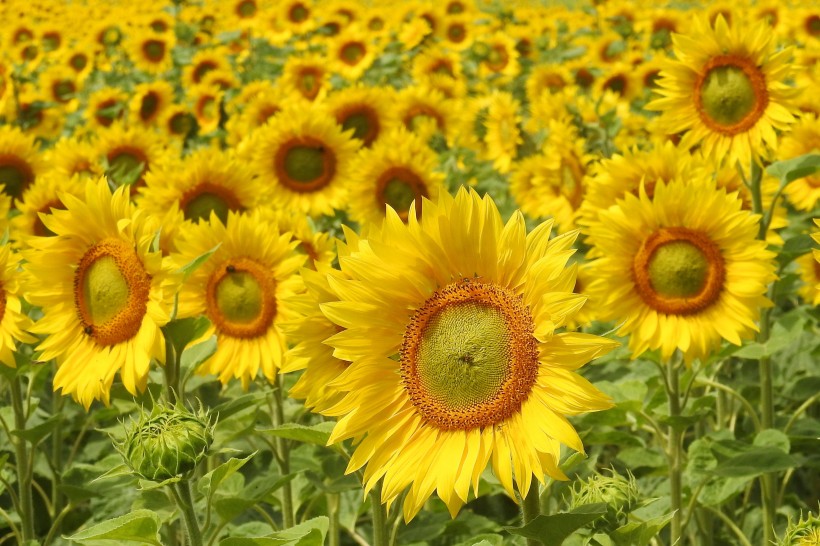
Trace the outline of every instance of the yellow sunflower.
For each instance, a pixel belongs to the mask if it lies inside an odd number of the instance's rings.
[[[262,127],[254,135],[250,146],[253,150],[252,168],[259,179],[270,191],[270,196],[280,207],[291,208],[312,215],[332,215],[335,209],[342,208],[346,189],[345,184],[350,176],[352,162],[359,144],[344,133],[324,109],[296,106],[285,111],[277,118],[280,122]]]
[[[650,103],[646,108],[663,112],[663,121],[668,133],[685,132],[681,144],[685,149],[700,145],[706,155],[725,160],[732,166],[739,161],[746,168],[752,159],[768,155],[767,148],[776,148],[776,130],[786,129],[794,120],[790,99],[795,95],[794,90],[784,82],[794,69],[789,61],[791,54],[789,48],[774,52],[775,43],[769,26],[762,20],[750,28],[745,25],[729,26],[723,16],[718,16],[714,28],[704,19],[696,19],[689,34],[673,36],[675,60],[668,60],[661,71],[657,93],[662,96]]]
[[[339,125],[346,131],[353,131],[352,136],[361,142],[362,147],[370,147],[384,131],[385,126],[390,124],[391,114],[391,100],[394,95],[392,87],[379,87],[357,86],[343,89],[330,95],[325,104]]]
[[[579,452],[584,447],[566,416],[611,407],[610,400],[574,371],[585,363],[615,347],[615,342],[592,335],[556,332],[582,307],[585,297],[572,294],[576,268],[565,268],[575,236],[570,234],[551,239],[549,221],[526,235],[523,215],[515,213],[505,225],[491,199],[463,189],[454,198],[443,192],[437,204],[425,200],[420,221],[411,213],[407,225],[390,209],[382,228],[373,228],[354,252],[340,258],[341,270],[348,278],[329,277],[330,285],[339,299],[321,304],[322,312],[340,331],[323,342],[335,349],[332,356],[351,363],[331,385],[344,393],[342,399],[325,413],[339,418],[329,441],[360,438],[346,472],[352,472],[367,464],[363,474],[366,491],[383,478],[382,501],[391,504],[405,491],[404,520],[412,520],[435,489],[453,516],[467,500],[470,486],[477,492],[480,475],[488,464],[511,497],[515,488],[526,497],[534,477],[543,483],[544,474],[564,480],[558,465],[562,443]]]
[[[20,281],[21,277],[19,269],[19,256],[12,252],[11,244],[0,245],[0,363],[10,367],[16,367],[14,355],[17,349],[16,342],[33,343],[37,341],[34,337],[27,333],[32,324],[30,319],[22,310],[21,299],[24,295]]]
[[[218,129],[221,119],[221,106],[224,94],[217,86],[201,84],[194,87],[189,91],[189,99],[192,106],[191,110],[197,122],[200,135],[206,135],[212,133]]]
[[[221,47],[205,49],[200,49],[191,60],[190,64],[184,68],[182,79],[185,88],[203,83],[204,77],[210,72],[218,69],[227,70],[232,70],[228,60],[229,56],[229,52],[225,46]]]
[[[509,172],[513,161],[518,153],[518,147],[523,144],[520,127],[522,122],[521,105],[510,93],[494,91],[487,99],[486,117],[483,123],[486,130],[484,137],[487,158],[492,161],[495,169],[499,172],[504,174]]]
[[[88,134],[92,134],[101,128],[106,128],[112,126],[117,120],[122,120],[127,109],[128,95],[120,89],[112,87],[105,87],[92,93],[89,97],[84,116],[90,125],[84,128]]]
[[[777,150],[777,157],[782,160],[789,159],[812,152],[820,152],[820,117],[813,114],[805,114],[786,136],[782,140]],[[784,188],[784,193],[791,204],[798,210],[808,211],[814,209],[820,199],[820,173],[813,174],[793,181]]]
[[[386,135],[369,149],[363,150],[357,159],[349,185],[348,210],[351,218],[361,225],[382,222],[388,205],[406,222],[414,201],[416,213],[421,213],[421,198],[437,200],[439,194],[445,191],[443,174],[438,172],[438,156],[421,138],[401,128]]]
[[[98,156],[106,168],[106,175],[117,185],[132,185],[135,189],[144,183],[144,177],[147,172],[169,160],[177,153],[158,132],[152,129],[138,126],[127,128],[118,122],[110,127],[97,132],[98,137],[94,144],[97,148]]]
[[[322,56],[313,54],[301,56],[292,56],[284,63],[281,84],[286,90],[295,91],[307,100],[312,101],[324,98],[330,87],[330,73],[327,67],[328,59]]]
[[[378,55],[377,47],[374,43],[360,27],[354,24],[349,26],[341,33],[333,38],[328,45],[328,55],[332,70],[351,82],[357,81],[372,64]]]
[[[71,395],[87,409],[96,398],[108,404],[110,387],[118,370],[126,390],[133,394],[145,389],[151,358],[164,362],[164,339],[159,327],[168,322],[171,292],[161,254],[150,249],[159,223],[135,211],[125,190],[120,188],[112,195],[106,180],[102,178],[86,185],[84,200],[64,192],[60,197],[66,210],[52,210],[52,214],[43,216],[43,224],[56,237],[30,237],[29,249],[24,252],[28,277],[27,300],[42,308],[44,315],[29,331],[44,336],[38,347],[40,360],[57,359],[58,369],[53,381],[54,389]]]
[[[297,272],[306,257],[293,252],[294,245],[289,233],[281,234],[257,215],[230,213],[224,225],[216,215],[211,216],[210,221],[184,226],[180,231],[176,251],[170,258],[176,267],[181,267],[218,245],[218,249],[183,285],[179,294],[179,317],[206,315],[212,324],[202,337],[217,336],[217,351],[198,370],[204,374],[216,374],[224,385],[234,378],[241,380],[244,389],[260,372],[271,382],[281,365],[287,346],[280,324],[295,318],[285,300],[304,289]]]
[[[77,175],[87,176],[95,179],[104,174],[104,169],[99,160],[96,148],[92,142],[77,138],[62,138],[51,148],[45,152],[45,159],[54,171],[68,178]]]
[[[35,141],[34,137],[23,132],[18,128],[6,125],[0,127],[0,183],[5,194],[14,198],[19,198],[36,177],[47,169]]]
[[[437,133],[443,134],[450,145],[459,137],[458,117],[459,101],[447,98],[439,91],[424,86],[410,86],[402,89],[396,94],[393,111],[397,124],[401,125],[420,136],[423,140],[427,141]]]
[[[166,109],[174,102],[174,90],[169,82],[162,80],[149,82],[140,84],[135,87],[133,95],[129,105],[130,111],[130,116],[129,120],[138,122],[143,125],[153,125],[157,123]]]
[[[270,203],[255,209],[261,219],[277,228],[280,233],[291,233],[292,240],[297,243],[295,250],[299,253],[307,256],[305,268],[316,269],[320,263],[328,266],[336,259],[335,243],[329,233],[315,229],[311,221],[302,213],[289,209],[277,208]]]
[[[128,39],[128,49],[131,60],[138,69],[154,75],[160,75],[174,66],[171,52],[175,45],[174,33],[167,33],[159,34],[149,29],[135,29]]]
[[[60,199],[60,193],[66,193],[80,198],[84,195],[86,179],[81,175],[68,176],[58,171],[51,171],[40,177],[26,189],[21,198],[15,201],[15,208],[20,212],[10,220],[10,234],[12,239],[24,245],[30,236],[37,236],[41,237],[53,235],[44,224],[40,214],[49,214],[52,208],[65,210],[65,207]]]
[[[145,186],[139,188],[138,205],[151,214],[164,215],[169,209],[172,203],[176,203],[186,219],[193,222],[207,221],[213,212],[222,222],[227,221],[229,211],[242,212],[255,208],[265,197],[260,185],[253,178],[249,168],[228,152],[213,148],[205,147],[184,158],[180,163],[174,163],[149,172],[145,178]]]
[[[687,363],[696,358],[703,360],[725,339],[736,345],[754,334],[760,308],[772,304],[764,295],[769,282],[774,279],[773,253],[766,250],[766,242],[756,240],[759,223],[757,217],[743,210],[736,193],[727,194],[703,174],[697,180],[656,183],[653,200],[643,188],[638,197],[628,192],[617,206],[600,212],[600,221],[591,227],[589,241],[600,258],[591,262],[591,273],[595,277],[587,289],[597,303],[601,319],[623,321],[618,333],[629,336],[633,359],[647,350],[660,349],[662,358],[669,359],[676,348],[682,352]]]
[[[256,129],[271,120],[298,96],[293,92],[289,92],[280,87],[272,87],[260,91],[248,99],[247,103],[242,106],[242,111],[229,116],[225,125],[228,135],[227,140],[228,144],[235,146]],[[236,100],[230,102],[230,106],[236,106]]]

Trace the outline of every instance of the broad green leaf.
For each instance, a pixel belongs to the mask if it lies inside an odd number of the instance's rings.
[[[277,427],[257,430],[263,432],[271,435],[304,443],[326,446],[335,423],[329,422],[323,422],[316,425],[309,426],[287,423]]]
[[[165,325],[162,329],[165,334],[171,341],[178,352],[182,352],[185,347],[191,342],[200,338],[207,330],[211,324],[207,317],[200,315],[201,316],[174,320]]]
[[[177,272],[182,274],[182,281],[183,283],[218,250],[221,245],[221,242],[208,251],[198,256],[182,267]]]
[[[255,452],[244,458],[232,458],[227,461],[208,473],[199,480],[198,489],[208,500],[209,505],[215,492],[224,481],[248,462],[257,452]]]
[[[505,530],[513,534],[540,541],[549,546],[560,546],[566,538],[581,528],[602,516],[606,513],[606,503],[597,503],[581,507],[571,512],[561,513],[547,516],[543,515],[537,516],[533,521],[521,527],[505,527]]]
[[[782,471],[797,465],[798,463],[795,459],[781,449],[773,446],[765,446],[752,448],[746,452],[721,462],[713,471],[714,475],[724,477],[754,477],[764,473]]]
[[[787,184],[793,181],[813,174],[820,171],[820,154],[813,152],[794,158],[773,163],[766,168],[767,173],[779,179],[782,184]]]
[[[673,512],[665,515],[642,522],[630,522],[616,530],[612,537],[616,544],[624,546],[646,546],[672,519],[674,515]]]
[[[161,523],[158,515],[149,510],[136,510],[133,512],[95,525],[66,538],[71,541],[83,544],[94,544],[101,541],[131,542],[161,546],[158,534]]]
[[[664,467],[667,463],[666,458],[659,452],[650,449],[637,447],[621,450],[618,454],[618,459],[625,463],[632,470],[643,467],[656,468]]]
[[[759,359],[767,355],[767,351],[765,345],[755,342],[746,344],[732,354],[739,358],[755,360]]]
[[[264,537],[233,537],[222,540],[219,546],[322,546],[329,526],[329,518],[321,516],[284,530],[273,533]]]
[[[779,430],[773,429],[766,429],[757,434],[753,441],[753,446],[768,446],[775,447],[786,453],[790,453],[790,441],[788,436]]]
[[[180,358],[180,365],[183,370],[195,370],[201,364],[215,353],[217,349],[217,337],[214,335],[202,342],[192,346],[184,350]]]
[[[53,430],[62,422],[63,417],[59,414],[53,415],[43,422],[35,426],[21,430],[15,430],[11,432],[16,436],[21,437],[36,446],[41,441],[50,435]]]

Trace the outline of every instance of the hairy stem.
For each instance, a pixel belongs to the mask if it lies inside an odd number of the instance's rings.
[[[522,516],[522,523],[526,525],[534,520],[541,514],[540,491],[538,483],[533,482],[526,496],[522,500],[521,504]],[[541,541],[533,539],[527,539],[527,546],[540,546],[543,544]]]
[[[681,486],[682,430],[674,421],[676,417],[680,416],[681,410],[679,386],[679,372],[678,367],[681,361],[677,358],[670,358],[667,364],[667,383],[669,403],[669,414],[673,421],[669,428],[667,449],[669,461],[670,495],[671,507],[674,513],[670,528],[671,535],[670,542],[671,546],[679,545],[683,533],[682,492]]]
[[[202,534],[196,514],[193,501],[190,485],[189,481],[184,481],[170,485],[173,497],[181,512],[187,530],[188,542],[190,546],[203,546]]]
[[[283,522],[284,528],[289,528],[294,526],[295,522],[294,515],[291,483],[288,481],[282,488],[282,500]],[[273,414],[274,426],[280,426],[284,424],[284,403],[283,386],[281,378],[277,373],[275,380],[274,405],[274,410]],[[287,476],[290,472],[289,444],[287,440],[280,437],[276,437],[276,444],[278,455],[276,458],[282,476]]]
[[[33,490],[30,470],[31,466],[29,458],[33,453],[29,452],[26,440],[20,435],[12,439],[15,446],[16,464],[18,483],[19,515],[21,522],[21,531],[23,542],[34,540],[35,536],[34,528],[32,495]],[[15,419],[15,430],[20,431],[25,430],[27,418],[24,407],[22,393],[20,376],[18,374],[10,383],[12,403]]]

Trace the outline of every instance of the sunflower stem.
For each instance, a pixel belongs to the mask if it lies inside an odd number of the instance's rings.
[[[371,504],[373,535],[372,546],[388,546],[389,538],[389,534],[387,526],[387,516],[385,508],[381,501],[381,487],[378,483],[369,493]]]
[[[763,355],[759,360],[759,375],[761,407],[761,413],[760,422],[763,430],[773,428],[774,422],[774,409],[773,396],[772,363],[769,355]],[[761,476],[761,501],[763,510],[763,523],[764,543],[768,544],[774,542],[774,523],[776,510],[775,489],[775,473],[766,473]],[[753,213],[761,215],[758,240],[766,241],[767,228],[770,222],[768,215],[763,209],[762,196],[762,167],[753,160],[751,165],[750,184]],[[760,325],[757,340],[759,344],[765,344],[770,336],[770,308],[763,308],[760,314]],[[773,299],[774,293],[774,283],[769,286],[768,299]]]
[[[338,493],[328,493],[326,496],[328,508],[329,521],[328,538],[328,546],[340,546],[339,510],[340,498]]]
[[[24,544],[35,539],[33,515],[32,483],[30,470],[31,466],[29,458],[30,454],[25,438],[19,435],[11,439],[15,446],[16,465],[18,482],[18,492],[22,539]],[[10,388],[15,419],[15,428],[19,433],[25,430],[27,418],[23,402],[20,376],[18,373],[10,383]]]
[[[538,483],[532,483],[527,494],[522,500],[521,504],[522,514],[522,522],[525,526],[537,518],[541,513],[540,492]],[[527,546],[542,546],[542,542],[535,539],[527,539]]]
[[[176,404],[179,393],[179,365],[175,348],[169,336],[165,334],[166,355],[164,369],[166,392],[166,396],[169,404]]]
[[[675,419],[681,415],[681,403],[679,387],[680,383],[679,372],[680,358],[672,357],[667,362],[667,390],[669,401],[669,411],[671,422],[669,428],[667,449],[669,457],[670,497],[671,507],[674,512],[670,528],[670,545],[675,546],[680,544],[683,531],[682,495],[681,480],[682,439],[683,431]]]
[[[295,523],[293,508],[292,489],[289,480],[282,488],[282,500],[283,522],[284,528],[294,527]],[[277,374],[274,383],[275,387],[274,398],[274,426],[280,426],[285,423],[284,410],[283,384],[280,375]],[[283,477],[290,473],[289,449],[288,441],[283,438],[277,437],[275,443],[278,453],[277,461],[279,466],[280,472]]]
[[[173,496],[182,514],[186,527],[188,539],[189,546],[202,546],[203,543],[201,531],[194,507],[193,499],[189,482],[187,480],[170,485]]]

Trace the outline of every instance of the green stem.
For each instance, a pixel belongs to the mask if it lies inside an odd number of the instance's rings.
[[[680,363],[680,359],[672,357],[667,363],[667,387],[669,402],[669,413],[673,423],[669,426],[667,450],[669,461],[670,495],[671,508],[674,512],[670,528],[671,535],[670,544],[674,546],[679,545],[682,536],[683,526],[681,475],[681,452],[682,430],[674,422],[676,417],[680,416],[681,410],[679,386],[680,382],[678,367]]]
[[[541,508],[539,484],[536,482],[531,484],[531,486],[526,496],[522,500],[521,504],[522,514],[522,521],[523,525],[527,525],[541,515]],[[527,539],[527,546],[540,546],[544,543],[535,539]]]
[[[763,429],[761,423],[753,406],[739,393],[730,387],[707,379],[699,379],[698,383],[702,385],[711,387],[722,391],[730,395],[740,402],[746,410],[753,423],[756,432],[760,432]]]
[[[33,490],[31,482],[30,464],[29,457],[30,453],[25,439],[21,436],[17,436],[13,439],[16,455],[16,465],[18,480],[18,494],[20,509],[21,530],[23,543],[34,540],[35,536],[34,530],[32,494]],[[25,430],[27,418],[24,408],[19,374],[10,383],[12,402],[15,419],[15,429],[20,432]]]
[[[282,496],[283,528],[292,528],[295,524],[291,483],[288,481],[282,488]],[[274,426],[280,426],[284,424],[284,405],[283,386],[281,378],[277,373],[275,380],[274,405]],[[283,438],[277,437],[276,442],[278,457],[276,457],[282,477],[287,476],[290,472],[289,445],[287,440]]]
[[[387,516],[385,508],[381,501],[381,487],[378,483],[369,493],[371,504],[373,535],[372,546],[388,546],[389,536],[387,525]]]
[[[763,429],[773,428],[774,420],[773,385],[773,376],[772,363],[769,355],[764,355],[759,360],[759,378],[761,397],[761,415],[760,422]],[[776,510],[775,487],[775,473],[766,473],[761,476],[761,498],[763,521],[764,544],[771,544],[774,540],[774,523]],[[759,240],[765,241],[767,228],[769,220],[763,210],[762,197],[762,167],[752,160],[750,184],[753,212],[761,215],[758,236]],[[757,340],[761,344],[765,344],[770,338],[770,308],[761,309],[760,318],[760,327]],[[769,288],[769,298],[773,300],[774,292],[774,283]]]
[[[175,404],[180,394],[179,389],[180,382],[179,371],[179,365],[175,348],[170,338],[166,334],[165,338],[166,350],[166,356],[164,368],[166,395],[167,399],[170,404]]]
[[[183,481],[170,485],[173,496],[182,514],[186,527],[188,538],[188,544],[191,546],[202,546],[203,543],[201,531],[194,507],[193,499],[189,481]]]
[[[720,511],[720,510],[704,504],[705,509],[719,517],[735,535],[738,539],[740,544],[743,546],[751,546],[751,544],[742,531],[731,519]]]
[[[329,546],[340,546],[339,506],[340,500],[338,493],[329,493],[326,495],[327,501],[329,518],[328,541]]]
[[[61,475],[63,467],[63,435],[62,420],[58,420],[52,433],[51,440],[52,480],[51,502],[53,514],[56,522],[57,515],[62,513],[63,505],[63,498],[61,492]],[[61,415],[64,404],[64,397],[54,392],[52,403],[52,415]]]

